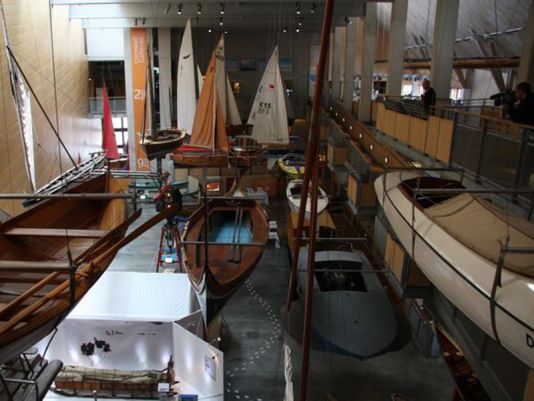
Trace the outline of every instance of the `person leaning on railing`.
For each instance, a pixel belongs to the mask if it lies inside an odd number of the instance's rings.
[[[428,114],[431,108],[431,107],[436,105],[436,93],[434,89],[430,86],[430,82],[428,79],[424,79],[422,83],[422,86],[424,91],[422,95],[421,94],[421,99],[423,103],[424,108],[427,114]]]
[[[516,101],[510,104],[506,104],[503,106],[506,112],[512,120],[517,123],[529,125],[534,125],[534,94],[532,93],[531,86],[528,82],[522,82],[517,85],[515,95]]]

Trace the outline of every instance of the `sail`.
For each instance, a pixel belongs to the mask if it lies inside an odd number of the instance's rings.
[[[224,36],[222,35],[217,45],[216,50],[216,82],[217,90],[220,96],[221,103],[224,121],[227,122],[227,109],[226,102],[227,104],[226,93],[226,82],[225,61],[225,57]]]
[[[227,107],[227,121],[228,125],[240,125],[242,124],[236,101],[230,81],[228,75],[226,77],[226,93],[227,103],[226,101]]]
[[[189,136],[192,131],[193,124],[196,108],[195,68],[192,43],[192,34],[190,21],[188,18],[181,43],[179,55],[177,73],[177,122],[178,128],[184,129]]]
[[[199,97],[202,90],[202,88],[204,81],[204,77],[201,72],[200,68],[197,63],[197,72],[198,90],[198,94],[197,99]]]
[[[2,25],[4,38],[4,42],[6,46],[7,59],[12,93],[17,113],[17,118],[22,139],[25,159],[25,166],[28,178],[30,183],[31,191],[34,192],[36,188],[34,145],[34,128],[32,115],[30,94],[25,83],[21,72],[13,61],[8,48],[10,44],[5,19],[3,4],[0,3],[0,9],[2,20]]]
[[[221,98],[223,97],[218,94],[216,82],[216,51],[213,51],[205,77],[197,107],[197,111],[195,116],[189,145],[216,150],[227,150],[228,148]]]
[[[109,103],[106,86],[104,85],[103,92],[103,112],[102,147],[105,151],[106,155],[109,159],[116,159],[120,157],[118,152],[114,129],[112,120],[112,116]]]
[[[253,125],[251,136],[261,144],[282,145],[289,145],[289,140],[286,105],[285,102],[283,85],[278,63],[278,48],[276,47],[267,65],[254,100],[250,115],[248,120],[248,124]]]

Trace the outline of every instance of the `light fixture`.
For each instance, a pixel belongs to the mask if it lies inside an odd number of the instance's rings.
[[[225,11],[225,5],[222,1],[220,4],[220,14],[223,15],[224,15]]]
[[[210,26],[208,29],[208,33],[212,33],[212,29]]]
[[[345,16],[344,20],[347,25],[348,25],[352,24],[352,20],[350,18],[346,17]]]
[[[226,30],[224,30],[224,34],[227,35],[228,33],[228,31]]]
[[[370,143],[369,147],[372,152],[373,149],[373,145],[371,144]]]
[[[168,14],[168,11],[169,13],[171,7],[171,3],[168,3],[168,4],[165,8],[163,12],[163,14],[166,14],[164,15]]]
[[[283,33],[287,33],[287,28],[285,25],[282,30]]]
[[[384,158],[384,162],[387,164],[389,160],[387,156]]]
[[[219,20],[219,26],[223,26],[224,25],[222,16]]]
[[[180,15],[182,14],[182,11],[183,3],[179,3],[178,6],[177,10],[177,14]]]
[[[197,3],[197,14],[200,15],[202,14],[202,5],[201,3]]]
[[[312,3],[312,9],[311,7],[310,13],[314,14],[317,9],[317,3],[315,2]]]
[[[300,29],[298,26],[295,31],[297,33],[301,32],[300,31]]]
[[[354,128],[351,126],[349,126],[349,129],[352,130]]]
[[[301,14],[301,6],[300,2],[296,2],[296,14],[299,15]]]

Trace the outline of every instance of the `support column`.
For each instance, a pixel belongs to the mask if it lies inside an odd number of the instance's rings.
[[[373,86],[373,77],[375,58],[375,49],[377,25],[377,6],[376,2],[368,2],[366,5],[366,9],[364,23],[363,48],[361,61],[362,63],[360,96],[358,112],[359,121],[366,122],[370,121],[371,113],[370,114],[371,102],[371,98]]]
[[[332,77],[332,81],[333,95],[334,99],[340,99],[342,94],[341,89],[341,80],[343,75],[343,71],[345,66],[345,54],[346,32],[346,27],[342,26],[343,27],[335,27],[334,36],[335,34],[334,43],[333,72]]]
[[[346,53],[344,73],[343,96],[342,96],[344,108],[349,111],[352,111],[352,106],[354,87],[354,72],[356,48],[356,17],[350,17],[348,27],[347,25],[346,48]]]
[[[392,5],[391,20],[389,34],[388,71],[387,80],[387,88],[386,93],[390,96],[400,96],[402,92],[402,82],[404,58],[404,53],[406,29],[408,4],[408,0],[395,0]]]
[[[126,109],[128,132],[128,145],[129,165],[131,170],[136,170],[136,147],[134,123],[133,87],[132,78],[132,61],[130,35],[130,29],[123,29],[124,64],[125,82]]]
[[[534,86],[534,2],[531,2],[527,25],[527,29],[525,33],[523,42],[519,68],[518,67],[517,83],[526,81],[527,82]]]
[[[161,128],[171,128],[171,100],[170,93],[172,93],[171,49],[171,32],[170,28],[158,28],[158,50],[159,72],[159,88],[160,110],[160,124]]]
[[[431,86],[435,89],[437,99],[448,99],[450,91],[454,51],[454,46],[456,35],[459,6],[459,0],[437,0],[431,64]]]

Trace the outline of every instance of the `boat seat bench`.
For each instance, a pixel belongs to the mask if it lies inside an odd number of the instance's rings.
[[[48,237],[66,237],[89,238],[101,238],[109,232],[106,230],[97,230],[75,229],[47,228],[30,228],[18,227],[7,230],[2,234],[12,236],[25,236]]]

